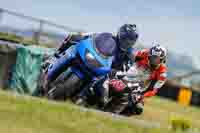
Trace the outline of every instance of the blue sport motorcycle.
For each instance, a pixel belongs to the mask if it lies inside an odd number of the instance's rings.
[[[113,55],[102,51],[100,47],[107,45],[108,41],[104,40],[101,41],[101,36],[97,35],[93,35],[81,41],[77,44],[73,45],[60,55],[60,57],[56,59],[53,63],[48,66],[45,76],[47,87],[45,89],[47,88],[46,95],[49,99],[60,100],[66,100],[66,98],[77,96],[81,90],[88,86],[95,81],[103,77],[111,71],[111,67],[113,58]],[[48,83],[49,79],[56,79],[54,80],[49,82]]]

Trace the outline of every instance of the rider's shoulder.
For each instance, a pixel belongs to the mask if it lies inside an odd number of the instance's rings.
[[[92,33],[82,32],[72,32],[68,34],[68,38],[69,38],[74,41],[78,41],[86,38],[90,36],[91,34],[92,36]]]
[[[136,56],[140,56],[144,57],[148,56],[148,51],[150,50],[146,49],[141,49],[143,50],[140,50],[136,52]]]

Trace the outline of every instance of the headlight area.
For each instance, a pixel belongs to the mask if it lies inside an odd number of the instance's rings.
[[[94,57],[95,56],[91,54],[93,53],[91,53],[87,50],[85,54],[85,57],[87,62],[86,62],[90,67],[99,68],[97,67],[102,67],[101,63]]]

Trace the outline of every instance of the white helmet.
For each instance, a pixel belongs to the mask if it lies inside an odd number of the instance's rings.
[[[151,48],[150,47],[149,54],[149,63],[151,67],[153,67],[158,68],[156,67],[160,66],[161,63],[165,63],[167,54],[167,50],[162,46],[158,44],[156,45]]]

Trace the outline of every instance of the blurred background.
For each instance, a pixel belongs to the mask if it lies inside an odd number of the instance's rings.
[[[192,62],[194,62],[194,67],[198,67],[200,63],[198,59],[200,55],[199,54],[198,36],[200,33],[200,26],[197,25],[200,23],[200,10],[199,6],[200,2],[195,0],[190,1],[174,0],[163,1],[159,0],[146,1],[144,0],[126,0],[117,2],[114,0],[103,0],[99,1],[87,0],[82,1],[80,0],[72,1],[74,0],[63,1],[65,0],[55,1],[49,1],[45,0],[41,1],[37,0],[7,0],[5,1],[1,0],[1,7],[7,10],[42,19],[58,24],[66,26],[66,29],[55,27],[57,26],[44,25],[42,30],[47,31],[56,31],[60,33],[66,33],[66,30],[70,31],[81,30],[89,32],[101,32],[103,31],[116,32],[118,27],[124,23],[137,23],[140,33],[140,42],[145,45],[150,45],[154,42],[159,42],[170,50],[176,53],[191,57]],[[1,15],[0,21],[1,27],[11,27],[23,30],[21,34],[29,36],[31,34],[27,31],[39,29],[39,22],[28,19],[5,13],[6,14]],[[191,64],[189,61],[187,64]]]

